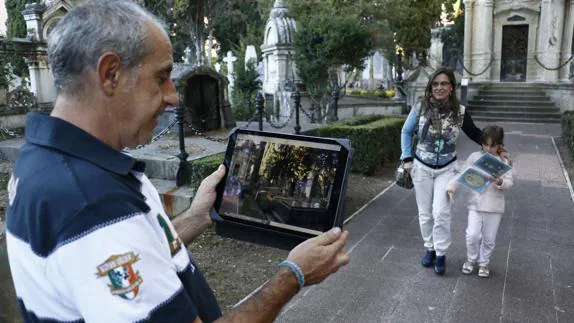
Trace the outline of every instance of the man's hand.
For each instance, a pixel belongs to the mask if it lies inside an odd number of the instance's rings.
[[[289,254],[287,259],[296,263],[301,269],[304,275],[306,285],[312,285],[320,282],[349,262],[349,254],[343,250],[348,236],[348,231],[341,232],[340,228],[335,228],[319,236],[305,241],[294,248]]]
[[[186,246],[190,243],[206,229],[211,225],[212,221],[210,216],[210,212],[216,197],[216,187],[223,177],[225,173],[225,166],[220,165],[218,169],[203,180],[197,190],[194,198],[189,208],[173,220],[173,224],[179,236],[183,241]]]
[[[225,174],[225,165],[220,165],[218,169],[207,177],[203,179],[195,194],[194,198],[189,209],[193,216],[204,217],[206,220],[211,221],[210,215],[210,211],[215,201],[216,195],[216,186],[221,180]]]
[[[411,161],[407,162],[404,162],[403,167],[410,175],[413,167],[413,162],[409,162]]]

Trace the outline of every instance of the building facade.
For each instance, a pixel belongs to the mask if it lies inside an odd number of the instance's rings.
[[[574,23],[574,0],[464,0],[465,9],[464,76],[475,82],[516,82],[553,83],[570,82]]]

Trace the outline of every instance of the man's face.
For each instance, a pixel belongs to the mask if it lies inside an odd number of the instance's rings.
[[[121,144],[126,147],[132,147],[150,142],[153,135],[153,129],[157,126],[158,118],[168,105],[176,105],[178,101],[176,90],[170,77],[173,64],[172,46],[166,34],[153,25],[148,24],[148,43],[152,48],[151,52],[144,58],[140,65],[130,73],[123,73],[120,83],[122,87],[119,97],[121,103],[119,108],[118,123],[121,139]]]

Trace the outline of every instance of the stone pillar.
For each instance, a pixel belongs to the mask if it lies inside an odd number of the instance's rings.
[[[435,69],[443,65],[443,56],[442,54],[444,45],[440,37],[440,33],[443,28],[435,28],[431,30],[431,44],[430,51],[428,59],[428,63],[431,68]]]
[[[567,0],[565,18],[564,28],[562,40],[562,51],[561,55],[562,57],[561,62],[565,62],[571,57],[572,53],[572,41],[574,30],[574,0]],[[569,61],[571,62],[567,64],[560,70],[560,80],[564,82],[569,82],[570,67],[573,61]]]
[[[542,0],[540,17],[539,34],[536,54],[538,59],[546,68],[545,68],[538,64],[537,72],[539,81],[554,82],[558,81],[559,77],[559,71],[545,69],[548,68],[556,68],[562,63],[560,58],[561,54],[562,46],[561,42],[564,28],[564,13],[565,11],[564,0]]]
[[[474,0],[465,0],[463,1],[465,8],[465,24],[464,47],[464,58],[463,63],[465,68],[471,71],[472,67],[471,60],[472,44],[473,26],[474,4]],[[463,76],[470,79],[471,77],[465,69]]]
[[[27,38],[33,41],[39,42],[43,42],[42,24],[42,14],[46,8],[43,4],[34,3],[26,4],[25,8],[22,12],[23,17],[26,23],[27,33],[26,39]]]
[[[55,102],[56,96],[57,96],[53,78],[48,63],[47,56],[39,56],[27,60],[30,80],[30,90],[36,97],[38,103],[48,103]]]
[[[476,74],[483,73],[479,75],[473,76],[473,79],[479,81],[489,81],[491,78],[491,67],[487,67],[491,61],[492,57],[493,30],[493,14],[494,0],[476,0],[474,10],[475,25],[479,27],[473,31],[473,40],[472,44],[473,48],[471,60],[473,69],[470,71]]]

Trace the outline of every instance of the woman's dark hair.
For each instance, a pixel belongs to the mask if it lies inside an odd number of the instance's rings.
[[[482,131],[482,144],[487,144],[489,138],[491,141],[491,145],[498,145],[496,144],[504,145],[504,131],[502,127],[496,126],[486,126]]]
[[[432,84],[434,80],[437,76],[441,74],[445,74],[448,78],[453,88],[453,90],[447,101],[446,105],[449,110],[453,112],[454,117],[457,118],[459,113],[459,107],[460,103],[456,95],[456,87],[457,83],[456,78],[452,70],[445,67],[440,67],[432,74],[429,80],[425,89],[425,94],[422,100],[422,110],[426,111],[430,104],[430,100],[432,97]]]

